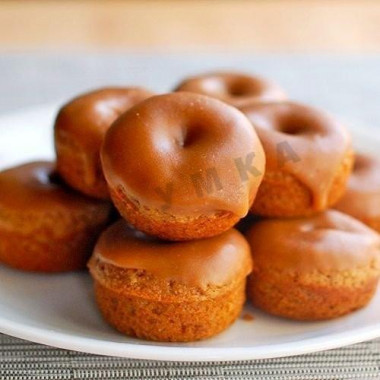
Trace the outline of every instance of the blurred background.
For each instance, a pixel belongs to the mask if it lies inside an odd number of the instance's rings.
[[[312,52],[319,51],[341,53],[380,52],[380,3],[375,0],[187,0],[107,0],[100,1],[68,0],[54,1],[12,0],[0,2],[0,42],[3,50],[37,49],[49,50],[76,49],[84,50],[122,49],[188,51],[207,51],[211,49],[250,52]]]
[[[369,124],[380,124],[377,98],[380,94],[380,1],[374,0],[139,0],[0,0],[0,112],[51,102],[61,102],[81,91],[99,86],[115,84],[123,85],[140,84],[160,92],[169,91],[183,76],[215,69],[231,69],[261,74],[277,81],[288,90],[292,98],[314,104],[347,118]]]

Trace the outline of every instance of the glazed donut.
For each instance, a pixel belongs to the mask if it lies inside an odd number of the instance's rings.
[[[238,108],[245,105],[254,102],[283,101],[287,98],[285,92],[276,84],[261,77],[248,75],[239,73],[210,73],[189,78],[179,84],[175,91],[183,91],[197,93],[213,97],[221,100]]]
[[[84,94],[72,100],[61,108],[55,122],[55,145],[57,157],[57,170],[67,184],[86,195],[102,199],[109,199],[108,189],[102,172],[99,155],[100,148],[106,131],[115,119],[122,113],[141,101],[153,95],[147,90],[140,88],[119,88],[115,87],[101,89]]]
[[[380,233],[380,161],[373,157],[362,154],[357,154],[355,158],[354,170],[349,180],[347,190],[345,194],[335,207],[336,209],[352,216],[366,224]]]
[[[27,271],[52,272],[58,272],[83,269],[91,253],[96,240],[101,231],[106,227],[110,217],[112,208],[110,203],[86,198],[62,185],[55,171],[54,163],[46,162],[35,162],[19,166],[0,172],[0,262],[15,268]]]
[[[265,176],[252,209],[253,213],[263,216],[274,217],[282,217],[305,216],[326,210],[337,202],[343,195],[353,164],[353,154],[350,135],[342,125],[326,114],[311,107],[292,102],[253,104],[241,109],[251,121],[256,130],[263,145],[266,156],[266,171]]]
[[[120,220],[101,235],[89,264],[90,272],[95,281],[95,291],[97,303],[106,321],[124,334],[150,340],[180,342],[193,341],[210,337],[226,329],[239,315],[245,300],[245,287],[247,275],[251,272],[252,264],[248,243],[240,233],[232,229],[216,237],[185,242],[167,242],[158,240],[130,228],[124,220]]]
[[[213,236],[229,229],[241,218],[246,215],[254,199],[264,173],[265,159],[261,144],[247,118],[238,110],[215,99],[196,94],[184,93],[173,93],[153,97],[141,103],[122,115],[111,127],[106,134],[101,154],[104,173],[109,186],[112,199],[122,216],[138,229],[148,234],[171,240],[188,240]]]
[[[377,233],[352,217],[336,211],[328,211],[319,215],[307,218],[291,219],[266,220],[253,225],[246,235],[251,248],[255,266],[252,274],[248,281],[248,296],[256,306],[272,314],[296,320],[324,320],[341,316],[365,306],[371,299],[376,289],[380,273],[380,238]]]

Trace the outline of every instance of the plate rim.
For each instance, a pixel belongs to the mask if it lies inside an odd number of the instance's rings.
[[[140,340],[141,343],[115,342],[108,341],[106,345],[93,338],[77,337],[66,333],[27,325],[13,321],[0,315],[0,332],[17,338],[57,348],[76,351],[91,354],[134,359],[189,362],[193,361],[202,362],[221,362],[230,361],[271,359],[312,353],[347,346],[380,337],[380,322],[358,328],[353,331],[343,331],[296,341],[273,344],[261,344],[260,346],[242,347],[182,347],[166,345],[158,346],[147,344],[144,340]],[[0,114],[0,120],[16,117],[32,112],[41,113],[51,113],[58,108],[57,102],[31,107],[27,107],[7,113]],[[370,128],[355,124],[351,121],[348,125],[351,132],[355,135],[359,134],[368,138],[374,139],[380,142],[380,138]]]
[[[215,347],[211,348],[203,347],[158,346],[146,344],[143,339],[140,344],[133,344],[126,342],[109,342],[105,345],[99,346],[99,340],[88,338],[77,337],[73,344],[73,336],[63,333],[25,325],[0,317],[0,332],[21,339],[58,348],[103,356],[109,356],[133,359],[190,362],[194,361],[201,362],[216,362],[270,359],[308,354],[342,347],[378,338],[380,337],[380,322],[376,324],[359,328],[349,332],[345,331],[327,335],[330,339],[326,341],[326,335],[306,339],[299,341],[287,342],[275,345],[262,345],[255,347]]]

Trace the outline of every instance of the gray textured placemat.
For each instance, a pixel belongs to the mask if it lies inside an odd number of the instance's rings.
[[[184,75],[217,68],[230,68],[261,73],[278,81],[288,90],[291,97],[319,106],[352,121],[358,120],[364,125],[376,128],[380,123],[379,101],[380,97],[380,57],[251,56],[233,56],[229,54],[203,55],[133,54],[129,53],[97,54],[0,54],[1,85],[0,90],[0,112],[57,100],[64,100],[83,90],[109,84],[143,84],[157,91],[167,91]],[[101,357],[47,347],[27,342],[0,334],[0,380],[65,379],[250,379],[296,379],[300,380],[380,379],[380,340],[360,344],[336,350],[289,358],[240,362],[218,363],[179,363],[133,360]]]
[[[345,379],[380,379],[380,340],[363,343],[335,350],[295,357],[265,360],[220,363],[216,362],[208,363],[161,362],[157,361],[134,360],[106,357],[102,357],[47,347],[2,335],[0,335],[0,379],[27,380],[44,379],[48,380],[59,379],[79,380],[84,379],[154,379],[158,380],[171,379],[261,379],[312,380],[332,379],[336,380]]]

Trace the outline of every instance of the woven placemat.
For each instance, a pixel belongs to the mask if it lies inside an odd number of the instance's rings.
[[[0,335],[0,380],[49,380],[58,379],[62,380],[101,379],[145,379],[149,380],[180,379],[253,379],[320,380],[327,379],[331,380],[350,379],[380,379],[380,339],[334,350],[299,356],[267,360],[201,363],[193,362],[165,362],[104,357],[63,350],[32,343],[4,335]]]

